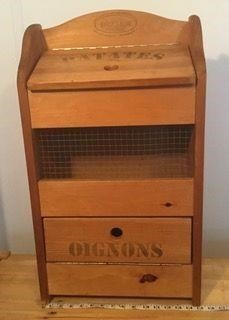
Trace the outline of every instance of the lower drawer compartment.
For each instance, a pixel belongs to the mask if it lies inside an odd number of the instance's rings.
[[[191,218],[112,218],[108,217],[106,218],[43,218],[44,226],[46,250],[46,258],[48,262],[87,262],[130,263],[163,264],[167,263],[178,264],[191,264]]]
[[[148,266],[136,265],[132,266],[128,265],[95,265],[91,264],[83,265],[79,264],[47,263],[49,295],[64,295],[87,296],[111,296],[142,297],[191,298],[192,294],[192,265],[160,265]]]

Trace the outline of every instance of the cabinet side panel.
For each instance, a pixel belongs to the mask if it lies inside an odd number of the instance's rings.
[[[202,228],[203,194],[203,178],[204,156],[204,134],[205,112],[206,79],[206,68],[203,47],[201,26],[199,18],[196,16],[191,16],[189,20],[190,24],[190,48],[194,66],[197,76],[196,99],[196,108],[195,131],[195,156],[194,160],[195,162],[194,185],[194,205],[193,228],[193,305],[201,305],[201,274],[202,252]]]
[[[40,56],[46,47],[44,39],[40,25],[31,25],[25,32],[23,40],[22,50],[20,64],[19,64],[17,81],[21,118],[23,130],[24,141],[26,158],[30,193],[33,222],[35,237],[37,260],[41,299],[45,303],[48,299],[47,278],[45,260],[44,238],[43,231],[42,221],[40,213],[39,195],[38,191],[36,167],[35,162],[35,158],[33,146],[33,136],[31,127],[31,123],[27,90],[26,83],[34,67]]]

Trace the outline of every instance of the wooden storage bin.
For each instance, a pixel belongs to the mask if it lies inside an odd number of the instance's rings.
[[[139,297],[182,298],[192,298],[192,265],[153,265],[149,266],[135,265],[126,266],[116,265],[83,265],[70,264],[48,263],[47,267],[49,291],[51,295],[76,295],[107,296],[112,296],[131,297],[129,296]]]
[[[129,263],[152,263],[156,264],[169,263],[191,264],[191,218],[186,218],[110,218],[48,218],[44,219],[44,226],[46,249],[46,258],[48,262],[65,261],[82,262]]]
[[[44,30],[38,25],[32,25],[25,32],[18,74],[18,87],[30,189],[38,264],[41,299],[45,303],[54,295],[116,296],[190,298],[196,306],[200,304],[201,290],[201,250],[202,216],[203,160],[205,86],[206,80],[200,21],[197,16],[191,16],[188,22],[171,20],[150,14],[136,11],[115,10],[93,13],[77,18],[56,27]]]

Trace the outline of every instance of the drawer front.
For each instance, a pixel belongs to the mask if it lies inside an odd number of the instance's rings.
[[[44,223],[46,250],[46,255],[47,261],[63,261],[86,262],[116,262],[167,263],[191,263],[191,218],[64,218],[45,218]]]
[[[32,127],[37,128],[79,127],[114,126],[139,125],[182,124],[193,124],[195,121],[195,87],[174,87],[167,88],[116,90],[79,91],[73,92],[46,92],[41,93],[29,92],[29,99]]]
[[[71,180],[49,180],[39,181],[39,190],[42,216],[122,216],[156,216],[160,215],[167,216],[193,216],[193,179],[173,179],[169,180],[165,179],[154,179],[152,180],[103,181]]]
[[[156,297],[187,298],[191,298],[192,292],[192,265],[160,266],[131,266],[109,265],[83,265],[69,264],[47,263],[49,295],[70,295],[111,296]]]

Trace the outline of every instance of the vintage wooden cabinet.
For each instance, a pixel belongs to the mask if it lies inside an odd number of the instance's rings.
[[[198,16],[191,16],[187,22],[171,20],[147,13],[134,11],[116,10],[112,11],[97,12],[79,17],[56,27],[43,30],[40,25],[30,25],[24,35],[21,59],[18,72],[18,88],[28,170],[36,245],[41,298],[45,302],[57,295],[190,298],[196,306],[201,302],[201,265],[203,157],[205,93],[206,74],[200,22]]]

